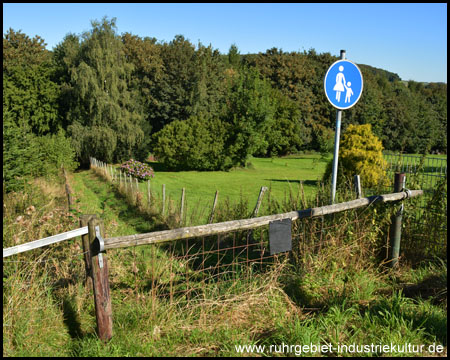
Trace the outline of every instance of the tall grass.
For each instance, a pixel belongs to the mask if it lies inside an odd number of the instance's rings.
[[[219,286],[210,286],[189,299],[182,296],[164,297],[156,296],[151,278],[168,279],[186,264],[182,261],[171,259],[170,254],[161,247],[146,246],[108,251],[113,312],[114,337],[105,345],[95,336],[95,320],[92,290],[85,287],[82,254],[77,239],[9,258],[11,262],[4,262],[3,325],[3,356],[208,356],[240,356],[234,345],[253,344],[260,345],[326,343],[338,344],[397,343],[431,344],[435,342],[446,346],[446,261],[428,262],[416,267],[404,266],[392,272],[383,266],[390,213],[389,207],[378,206],[319,219],[293,222],[293,235],[302,242],[295,244],[291,257],[264,272],[258,271]],[[204,218],[180,219],[176,200],[167,203],[166,214],[162,215],[156,198],[153,206],[147,207],[146,198],[123,188],[112,187],[94,176],[88,180],[80,173],[70,176],[79,208],[101,213],[109,236],[154,229],[171,228]],[[67,212],[63,215],[65,197],[62,185],[53,185],[45,196],[43,183],[29,194],[14,194],[4,200],[4,247],[16,245],[15,235],[20,243],[79,227],[76,216]],[[320,185],[315,195],[305,196],[299,183],[281,199],[269,191],[261,209],[261,215],[327,204],[329,200],[328,186]],[[251,216],[246,198],[242,196],[238,203],[227,202],[217,209],[215,222]],[[340,195],[342,200],[354,196],[349,189]],[[33,233],[20,233],[25,227]],[[28,208],[32,203],[35,208],[34,213]],[[124,200],[128,201],[130,207],[124,207]],[[21,225],[15,222],[22,215]],[[361,355],[388,355],[377,353]]]

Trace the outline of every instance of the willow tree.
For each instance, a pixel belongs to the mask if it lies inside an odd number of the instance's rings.
[[[108,20],[104,17],[102,22],[92,21],[92,30],[83,34],[78,53],[71,56],[69,69],[72,103],[67,115],[69,124],[68,130],[72,137],[77,154],[82,164],[88,164],[89,156],[93,156],[107,162],[113,162],[122,161],[135,155],[143,142],[144,134],[142,130],[143,117],[141,108],[130,86],[130,81],[133,65],[127,62],[121,38],[116,33],[116,19]]]

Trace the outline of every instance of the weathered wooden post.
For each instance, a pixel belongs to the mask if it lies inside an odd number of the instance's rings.
[[[217,206],[218,195],[219,191],[217,189],[215,195],[215,196],[211,212],[208,222],[208,224],[211,224],[213,220],[215,212],[216,204]]]
[[[183,223],[184,204],[185,200],[185,188],[182,188],[181,204],[180,207],[180,222]]]
[[[165,209],[165,184],[162,184],[162,214],[164,217]]]
[[[354,175],[354,183],[356,195],[358,199],[361,198],[361,190],[360,175]]]
[[[260,191],[256,205],[253,213],[253,217],[256,217],[259,211],[262,201],[264,193],[269,189],[263,185],[260,190]]]
[[[112,311],[108,273],[108,265],[106,255],[104,251],[104,235],[103,222],[94,215],[88,222],[91,264],[94,296],[97,324],[97,333],[100,339],[106,342],[112,337]]]
[[[148,198],[148,206],[150,209],[151,201],[151,196],[150,185],[151,187],[150,182],[150,180],[148,180],[147,192]]]
[[[401,234],[402,220],[403,206],[403,202],[395,215],[392,216],[392,221],[390,229],[390,236],[389,263],[390,267],[394,268],[397,264],[400,250]],[[404,187],[405,181],[406,180],[405,173],[396,173],[394,180],[394,193],[401,192]]]
[[[90,249],[89,235],[87,234],[81,236],[82,242],[82,247],[84,255],[85,265],[86,276],[85,281],[85,285],[88,289],[92,289],[92,273],[91,269],[92,267],[92,263]],[[96,215],[80,215],[80,226],[83,227],[87,226],[90,219]]]
[[[260,190],[260,191],[255,208],[252,215],[253,218],[257,217],[262,201],[264,194],[268,189],[267,187],[263,186],[262,186]],[[249,230],[247,233],[247,245],[253,238],[253,230]],[[247,259],[248,257],[248,248],[247,250]]]
[[[68,201],[68,210],[69,212],[72,211],[73,200],[72,197],[70,186],[68,182],[67,175],[65,168],[62,165],[63,174],[65,181],[65,189]]]

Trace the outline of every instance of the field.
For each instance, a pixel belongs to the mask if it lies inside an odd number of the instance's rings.
[[[364,353],[336,352],[337,345],[366,344],[425,345],[421,355],[447,355],[447,337],[447,270],[446,259],[422,263],[412,267],[405,258],[397,272],[389,272],[373,258],[359,255],[369,253],[373,244],[371,238],[355,238],[351,241],[335,237],[318,253],[309,252],[307,267],[295,269],[284,263],[265,274],[257,274],[248,281],[239,281],[229,288],[220,289],[220,297],[214,292],[188,307],[182,300],[173,302],[153,297],[147,286],[151,270],[148,259],[153,250],[146,246],[108,251],[113,305],[114,338],[105,345],[95,336],[95,321],[92,291],[83,286],[84,271],[78,239],[43,249],[21,254],[4,262],[3,301],[3,356],[180,356],[234,356],[253,355],[274,356],[299,355],[297,347],[277,353],[270,349],[271,345],[291,345],[330,344],[335,348],[334,355],[357,356],[416,356],[420,353],[404,351],[394,352],[375,350]],[[149,232],[164,223],[164,219],[157,216],[149,218],[133,206],[100,176],[89,170],[69,174],[69,182],[73,191],[76,211],[72,215],[59,209],[65,206],[64,185],[40,181],[35,184],[36,190],[28,195],[9,197],[4,201],[4,247],[32,240],[78,227],[78,214],[97,214],[104,220],[106,237]],[[248,196],[248,210],[252,211],[261,186],[272,187],[272,196],[284,198],[290,187],[295,191],[302,179],[307,196],[312,197],[319,191],[314,185],[326,166],[317,155],[276,159],[251,159],[252,166],[227,173],[169,172],[157,170],[151,186],[157,193],[165,183],[168,196],[179,202],[182,187],[186,187],[187,207],[193,208],[203,200],[209,210],[215,191],[219,189],[219,202],[227,197],[233,202]],[[432,344],[443,345],[444,349],[439,353],[430,351]],[[157,248],[157,258],[164,260],[166,255]],[[146,184],[141,183],[142,191],[146,194]],[[38,210],[30,213],[31,204]]]
[[[187,171],[176,172],[160,171],[160,163],[149,163],[155,169],[156,175],[151,181],[151,187],[156,196],[161,197],[162,184],[166,184],[166,196],[179,203],[183,186],[186,190],[186,201],[189,207],[204,208],[211,209],[216,191],[219,190],[219,201],[223,201],[228,198],[230,202],[237,202],[243,197],[249,202],[249,211],[253,210],[261,187],[265,186],[271,190],[271,196],[278,199],[282,199],[291,191],[297,195],[300,183],[303,182],[305,196],[309,197],[315,194],[318,181],[322,178],[327,163],[332,156],[322,159],[316,154],[294,156],[279,158],[251,158],[247,163],[247,167],[226,172],[221,171],[209,172]],[[140,187],[142,192],[146,193],[147,184],[141,182]]]

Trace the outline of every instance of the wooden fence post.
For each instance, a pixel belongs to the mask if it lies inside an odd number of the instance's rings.
[[[103,222],[94,215],[89,221],[88,224],[91,262],[92,266],[92,273],[94,297],[97,323],[97,333],[100,339],[106,342],[112,337],[112,311],[108,273],[108,265],[106,255],[104,251],[103,235],[104,236]]]
[[[184,210],[185,194],[185,188],[182,188],[181,204],[180,207],[180,223],[183,223],[183,214]]]
[[[84,255],[85,265],[86,276],[85,281],[85,285],[88,289],[92,289],[92,263],[90,249],[89,235],[87,234],[81,236],[82,242],[82,247]],[[87,226],[90,219],[96,215],[80,215],[80,226],[83,227]]]
[[[64,167],[62,167],[64,179],[65,179],[65,189],[68,201],[68,210],[69,212],[72,211],[73,200],[72,197],[70,186],[68,182],[67,175],[66,171]]]
[[[165,184],[162,184],[162,214],[164,217],[165,209]]]
[[[361,198],[361,190],[360,175],[354,175],[354,183],[356,195],[358,199]]]
[[[150,182],[150,180],[148,180],[147,192],[148,194],[148,206],[150,209],[151,201],[151,196],[150,185],[151,187]]]
[[[208,222],[208,224],[211,224],[213,220],[215,212],[216,204],[217,206],[218,195],[219,191],[217,189],[215,195],[215,196],[212,209]]]
[[[260,190],[260,192],[257,201],[254,211],[252,215],[253,218],[257,217],[262,201],[264,194],[268,189],[267,187],[263,186],[262,186]],[[253,239],[253,230],[249,230],[247,233],[247,243]],[[248,258],[248,248],[247,250],[247,260]]]
[[[390,236],[389,263],[390,267],[394,268],[397,264],[400,250],[401,234],[402,220],[403,207],[403,203],[402,203],[397,213],[392,216],[392,221],[390,229]],[[405,173],[396,173],[394,180],[394,193],[401,192],[404,187],[405,181]]]
[[[256,205],[253,213],[253,217],[256,217],[259,211],[262,201],[264,193],[269,189],[263,185],[260,190],[260,191]]]

